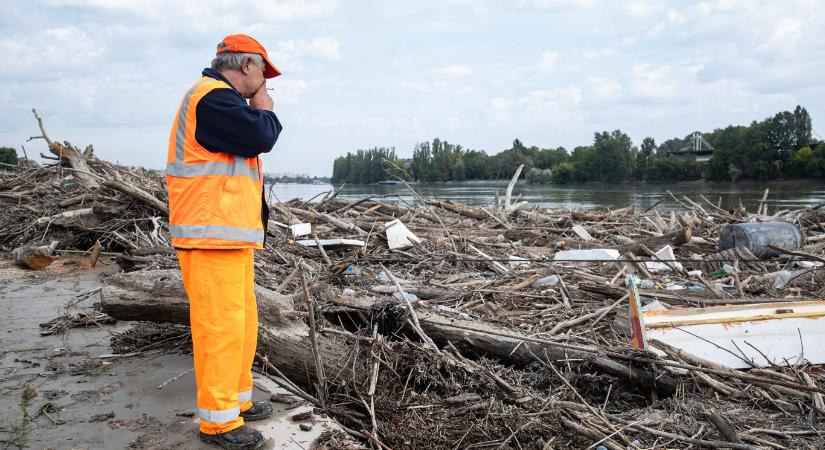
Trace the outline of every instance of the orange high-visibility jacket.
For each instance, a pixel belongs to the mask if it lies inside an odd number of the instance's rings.
[[[196,113],[198,102],[208,93],[214,89],[231,87],[223,81],[204,76],[197,80],[183,98],[170,133],[167,159],[166,176],[170,215],[169,225],[173,248],[192,249],[263,248],[264,234],[261,206],[263,183],[261,163],[258,157],[246,158],[223,152],[213,152],[206,149],[197,142],[195,135],[197,120]]]

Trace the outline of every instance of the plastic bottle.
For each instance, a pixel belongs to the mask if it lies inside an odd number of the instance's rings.
[[[552,275],[536,280],[531,286],[535,288],[550,287],[556,285],[559,281],[559,277],[556,275]]]

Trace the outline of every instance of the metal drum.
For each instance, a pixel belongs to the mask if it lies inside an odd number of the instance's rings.
[[[743,223],[727,225],[721,232],[719,238],[719,250],[725,250],[741,246],[748,248],[753,254],[760,258],[778,257],[780,253],[767,247],[771,245],[789,250],[796,250],[802,247],[805,241],[804,234],[791,222],[764,222],[762,223]]]

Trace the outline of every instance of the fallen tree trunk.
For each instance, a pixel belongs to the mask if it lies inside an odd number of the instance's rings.
[[[487,215],[481,211],[474,209],[462,204],[441,200],[427,200],[427,204],[438,207],[457,214],[479,220],[483,220],[487,218]]]
[[[421,328],[436,344],[445,345],[449,342],[468,354],[491,357],[508,364],[527,365],[539,358],[553,362],[584,362],[592,364],[597,370],[640,384],[655,387],[663,396],[675,392],[676,383],[669,376],[631,367],[608,358],[550,343],[520,340],[521,335],[497,326],[476,321],[447,317],[436,313],[421,311],[418,315]],[[158,322],[188,323],[189,309],[179,271],[173,270],[147,270],[115,275],[109,278],[103,290],[101,305],[105,313],[119,320],[140,320]],[[315,377],[308,326],[302,321],[289,319],[294,313],[290,297],[256,285],[260,324],[259,349],[275,366],[294,382],[308,386]],[[325,373],[335,373],[347,363],[350,346],[318,334],[318,352],[323,363]],[[355,311],[379,312],[386,303],[369,299],[334,297],[327,300]],[[403,313],[382,315],[394,330],[404,326],[408,319]]]
[[[117,274],[108,278],[103,290],[101,304],[103,312],[116,319],[189,324],[189,306],[179,271],[174,269],[162,270],[148,270]],[[309,358],[311,347],[308,328],[302,320],[294,320],[296,315],[293,309],[291,297],[277,293],[257,285],[255,289],[259,312],[259,352],[266,356],[268,360],[294,382],[308,387],[308,380],[314,379],[314,364]],[[349,348],[346,344],[320,335],[318,339],[318,348],[327,373],[337,373],[346,361]]]
[[[493,358],[507,364],[526,366],[540,358],[544,361],[570,363],[574,364],[585,363],[592,364],[597,370],[626,380],[636,384],[653,387],[661,395],[668,396],[674,394],[678,382],[667,375],[629,366],[621,362],[586,351],[579,351],[559,340],[557,345],[549,341],[523,340],[529,337],[502,327],[484,322],[444,316],[437,313],[420,311],[418,317],[421,328],[437,345],[441,346],[451,343],[460,350],[463,354]],[[371,312],[387,311],[392,308],[383,308],[388,304],[369,298],[342,297],[329,300],[337,305],[351,308],[356,311]],[[395,327],[404,322],[404,317],[387,317],[389,327]]]
[[[15,262],[31,269],[38,270],[47,267],[53,263],[54,259],[52,255],[53,251],[57,244],[57,241],[53,241],[51,245],[41,246],[37,246],[25,245],[17,248],[12,251],[12,257],[14,258]]]

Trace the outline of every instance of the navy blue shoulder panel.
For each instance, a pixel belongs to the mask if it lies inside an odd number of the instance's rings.
[[[247,102],[234,88],[219,88],[211,91],[199,101],[196,110],[197,124],[194,136],[200,145],[212,152],[224,152],[248,158],[271,151],[282,129],[281,124],[274,112],[250,107]],[[203,74],[210,77],[227,81],[216,71],[207,68]]]

